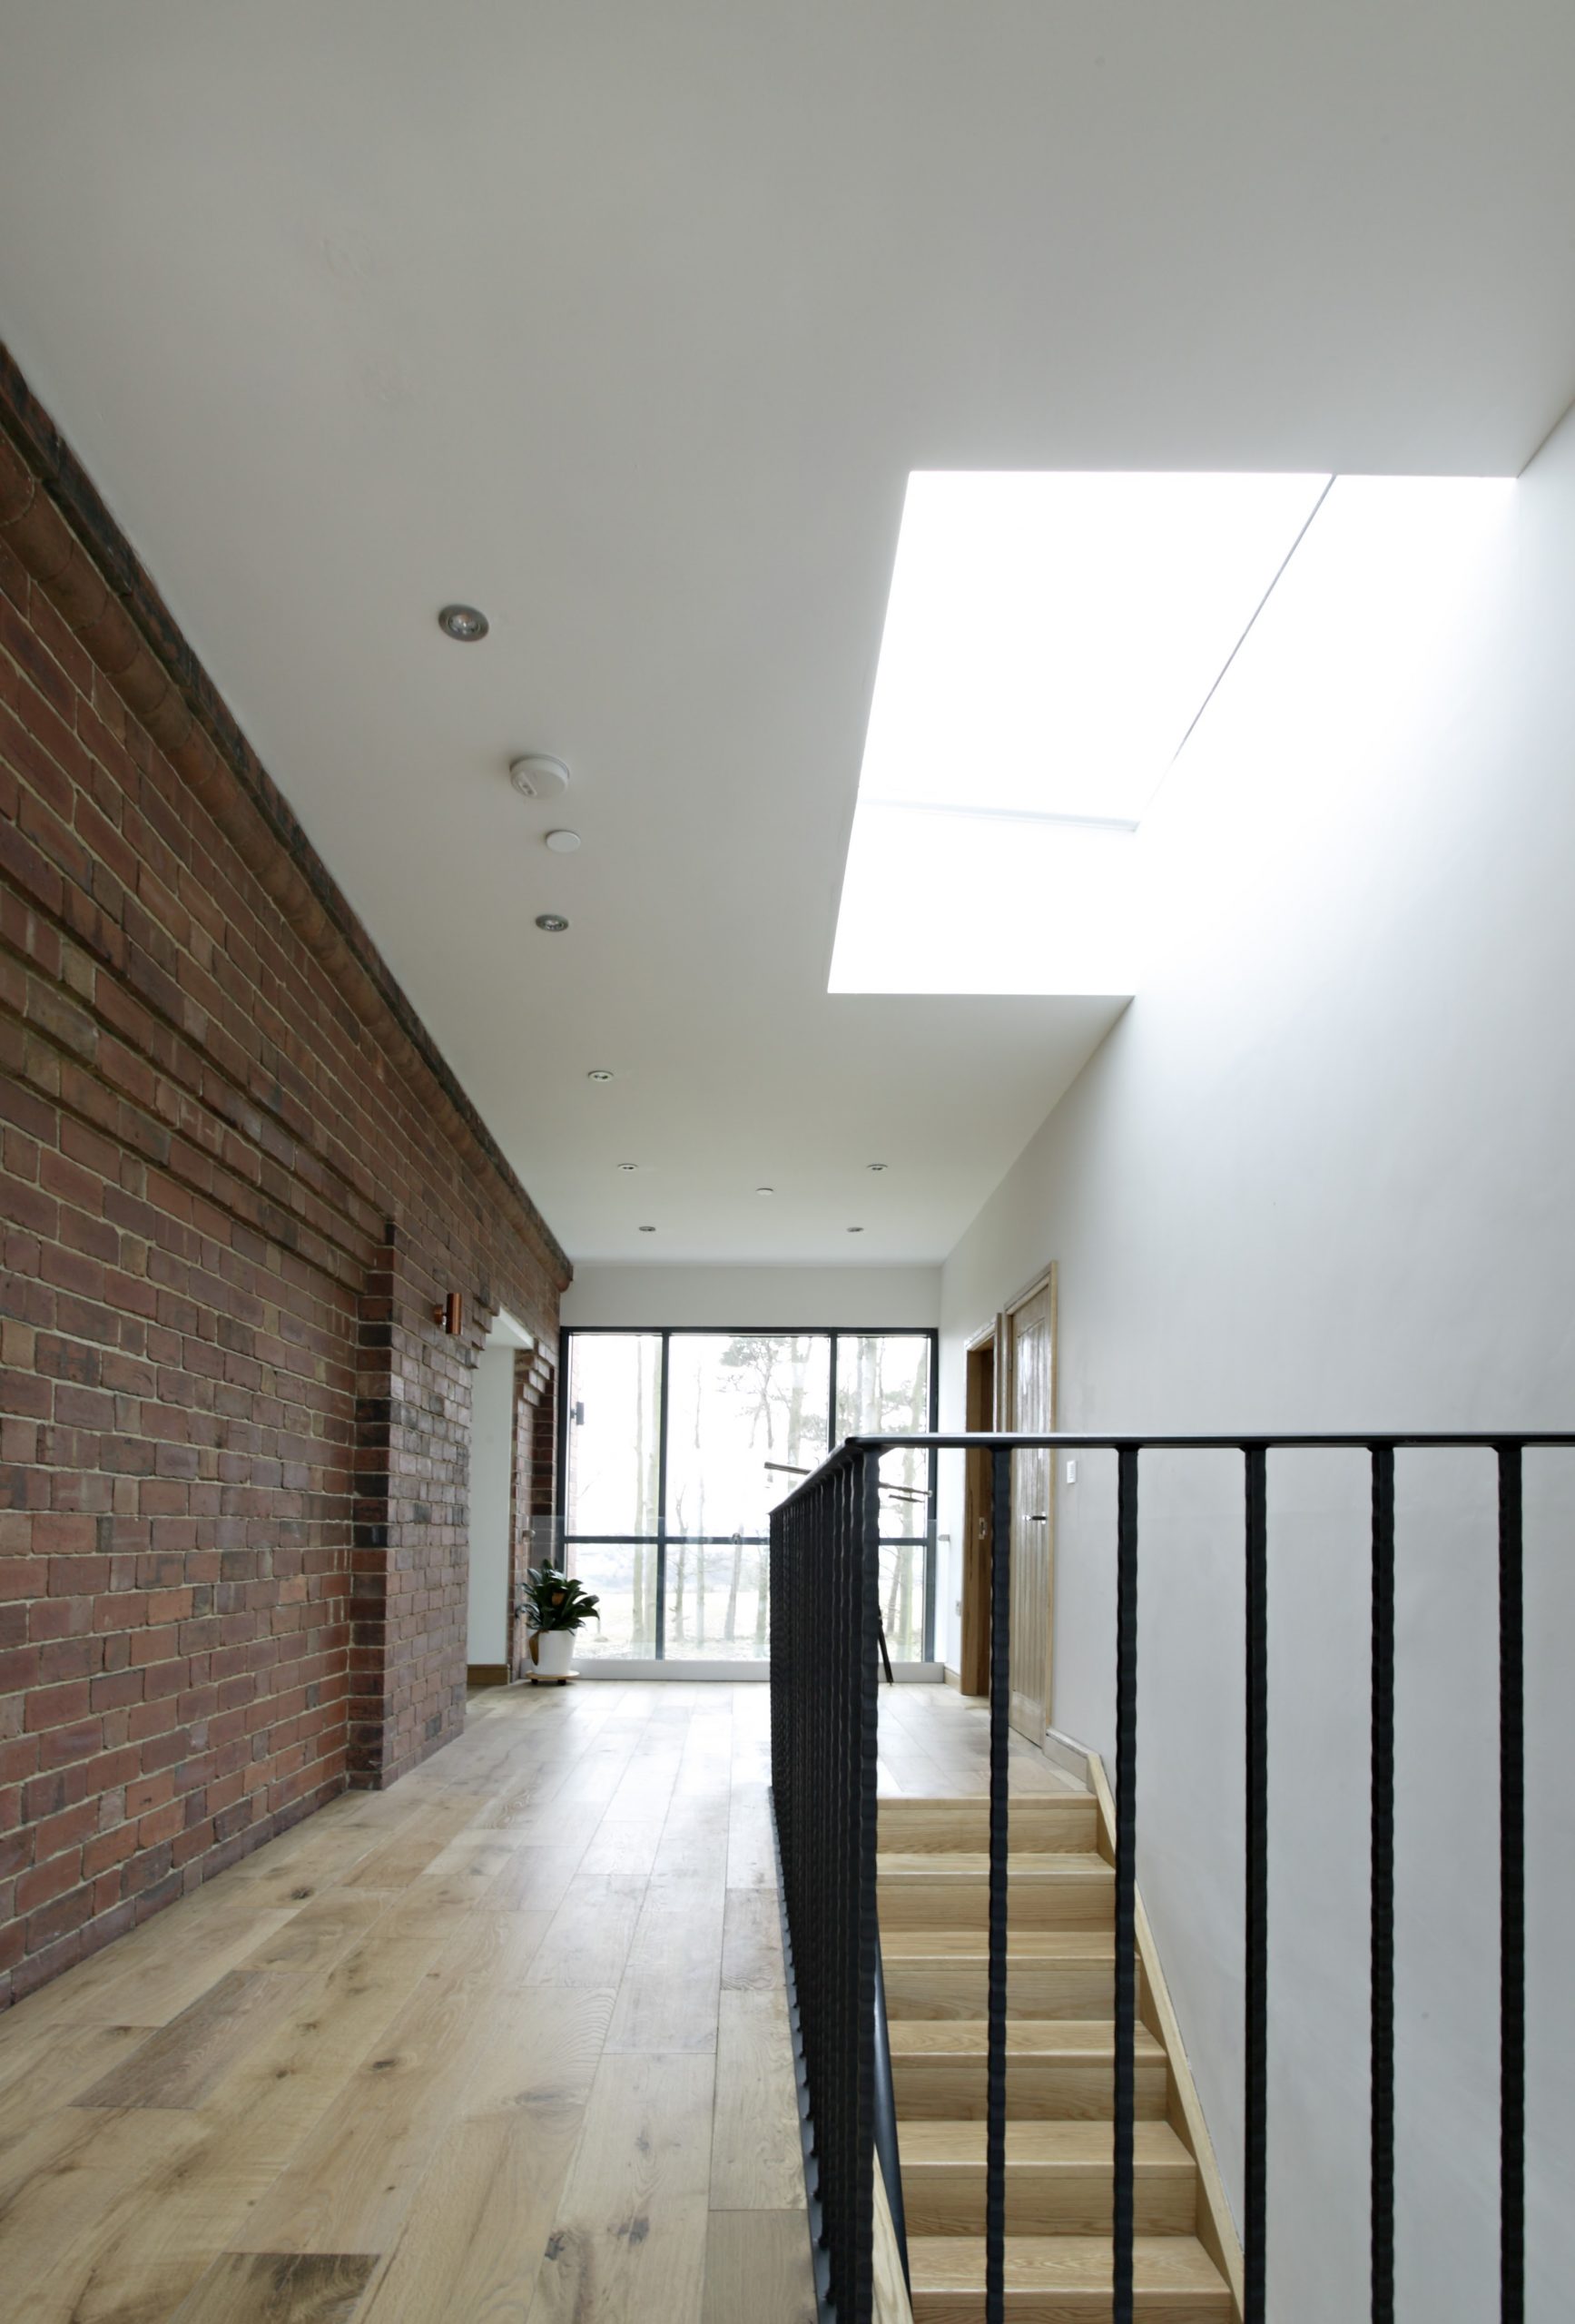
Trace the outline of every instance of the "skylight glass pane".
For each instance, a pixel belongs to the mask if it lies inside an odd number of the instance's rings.
[[[910,478],[861,778],[860,801],[1137,822],[1326,487],[1327,476],[918,472]]]

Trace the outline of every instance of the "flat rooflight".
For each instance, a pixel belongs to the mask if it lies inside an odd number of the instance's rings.
[[[1118,825],[1136,822],[1332,480],[1325,475],[918,473],[910,478],[861,773],[859,799],[936,808],[1039,815]]]
[[[1396,576],[1391,596],[1431,619],[1432,566],[1468,557],[1477,522],[1508,487],[1469,479],[1347,479],[1332,501],[1328,474],[914,473],[909,481],[871,705],[829,983],[831,991],[1129,995],[1136,990],[1140,937],[1137,869],[1140,825],[1167,773],[1229,673],[1232,703],[1259,645],[1232,665],[1287,569],[1318,572],[1314,589],[1295,588],[1294,651],[1332,683],[1327,638],[1339,631],[1339,608],[1377,556]],[[1272,715],[1263,728],[1265,764],[1285,746]]]

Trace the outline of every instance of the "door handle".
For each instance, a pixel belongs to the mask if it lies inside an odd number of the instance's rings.
[[[1034,1512],[1029,1514],[1027,1521],[1036,1523],[1048,1523],[1048,1512]]]

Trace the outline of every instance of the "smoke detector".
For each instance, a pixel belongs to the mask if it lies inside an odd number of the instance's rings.
[[[509,771],[511,783],[523,796],[538,801],[556,799],[564,793],[571,780],[568,769],[558,759],[540,754],[527,754],[511,762]]]

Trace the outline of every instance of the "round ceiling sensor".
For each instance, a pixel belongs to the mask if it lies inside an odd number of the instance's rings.
[[[560,829],[546,832],[544,843],[549,851],[561,854],[568,854],[578,851],[581,845],[580,834],[571,830]]]
[[[883,1162],[871,1162],[866,1167],[868,1171],[873,1174],[880,1174],[885,1172],[888,1167],[887,1164]]]
[[[608,1068],[592,1068],[587,1071],[586,1077],[588,1080],[600,1083],[609,1082],[615,1078],[612,1070]]]
[[[537,915],[535,921],[536,927],[544,932],[556,934],[566,931],[569,926],[568,919],[559,914],[548,912]]]
[[[863,1233],[864,1229],[861,1226],[851,1226],[846,1229],[847,1233],[855,1235]]]
[[[438,616],[438,624],[446,635],[458,642],[478,642],[488,635],[489,623],[485,614],[474,606],[456,603],[444,606]]]
[[[539,801],[559,798],[568,786],[571,778],[568,769],[560,760],[543,754],[526,754],[510,762],[509,775],[514,787],[524,796]]]
[[[656,1230],[654,1225],[642,1225],[638,1230],[643,1234],[654,1234]]]

